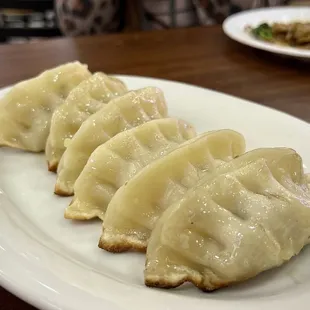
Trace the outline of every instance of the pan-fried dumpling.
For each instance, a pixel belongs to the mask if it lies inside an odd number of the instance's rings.
[[[96,217],[100,217],[103,221],[106,209],[111,199],[117,190],[126,182],[152,161],[164,156],[183,142],[192,138],[196,135],[195,131],[191,125],[183,121],[171,118],[167,118],[151,121],[129,130],[120,133],[105,143],[100,146],[93,152],[75,184],[74,189],[74,193],[75,197],[70,205],[66,210],[65,217],[71,219],[87,220]]]
[[[184,143],[179,147],[164,157],[154,162],[145,168],[125,185],[121,187],[112,200],[108,208],[104,222],[104,229],[100,241],[99,246],[111,252],[122,252],[130,249],[145,250],[146,248],[148,239],[155,224],[157,219],[166,208],[172,203],[181,198],[188,189],[192,187],[206,174],[210,173],[220,165],[244,153],[245,149],[245,141],[243,135],[231,130],[220,130],[205,133]]]
[[[0,146],[7,146],[35,152],[44,151],[50,127],[50,121],[54,110],[63,103],[71,90],[84,80],[92,75],[88,70],[86,65],[83,65],[78,62],[72,62],[46,71],[34,78],[16,84],[0,101]]]
[[[127,89],[124,83],[116,78],[105,75],[104,73],[98,72],[93,75],[81,83],[71,91],[64,103],[55,110],[52,117],[49,137],[48,137],[45,151],[49,169],[51,171],[56,171],[59,162],[65,150],[64,142],[67,138],[71,139],[86,119],[97,111],[112,99],[127,92]]]
[[[176,287],[187,281],[194,283],[199,289],[210,291],[236,283],[251,278],[264,271],[281,265],[300,252],[303,247],[309,242],[310,232],[310,194],[304,177],[301,158],[297,156],[286,156],[286,160],[268,162],[264,159],[260,159],[239,169],[210,178],[204,183],[188,191],[184,197],[167,209],[157,223],[153,231],[148,245],[145,278],[146,285],[151,286],[169,288]]]
[[[112,100],[97,112],[89,117],[82,125],[70,142],[67,142],[67,148],[62,157],[57,170],[58,174],[57,182],[55,188],[55,193],[61,195],[68,196],[72,195],[75,182],[85,165],[92,152],[100,145],[104,143],[117,134],[121,132],[135,127],[153,119],[163,118],[167,116],[167,108],[163,93],[158,88],[150,87],[138,90],[129,92],[124,95]]]
[[[157,220],[165,209],[178,200],[191,188],[195,186],[214,173],[219,174],[237,169],[260,158],[264,158],[269,162],[278,162],[282,165],[290,162],[286,159],[298,155],[292,149],[282,148],[257,149],[247,153],[233,160],[229,160],[243,153],[245,148],[243,137],[233,131],[223,130],[208,133],[190,141],[164,157],[145,168],[125,185],[120,188],[109,204],[105,217],[102,234],[99,243],[99,247],[112,252],[121,252],[132,249],[143,251],[146,250],[148,240]]]

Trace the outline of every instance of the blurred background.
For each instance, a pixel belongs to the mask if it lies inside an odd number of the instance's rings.
[[[53,37],[61,35],[58,24],[54,7],[54,0],[0,0],[0,43],[12,43],[16,42],[19,43],[27,42],[29,39],[33,39],[45,37]]]
[[[258,7],[284,5],[309,5],[310,1],[290,0],[186,0],[0,0],[0,44],[17,44],[32,41],[65,36],[75,36],[134,31],[143,31],[181,27],[204,26],[221,22],[229,15],[244,10]]]

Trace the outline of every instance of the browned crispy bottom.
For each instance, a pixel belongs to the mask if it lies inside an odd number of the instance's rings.
[[[121,241],[117,243],[111,243],[107,242],[102,238],[100,238],[98,246],[103,249],[109,252],[116,253],[120,253],[130,251],[135,251],[145,253],[147,248],[143,245],[139,244],[138,243],[134,244],[128,241],[124,240]]]
[[[260,273],[254,272],[253,274],[241,277],[237,280],[231,280],[217,279],[208,284],[204,282],[202,275],[196,277],[185,273],[182,278],[181,278],[176,281],[170,281],[167,275],[160,276],[155,274],[151,275],[145,276],[145,285],[149,287],[164,288],[166,289],[175,288],[187,282],[191,283],[201,290],[205,292],[212,292],[222,288],[239,284],[243,283],[248,280],[257,276]]]
[[[149,287],[154,287],[159,288],[170,289],[175,288],[187,282],[191,282],[194,285],[201,290],[205,292],[212,292],[218,289],[226,287],[230,284],[228,283],[217,283],[217,287],[205,287],[201,281],[194,281],[196,280],[190,277],[184,277],[184,278],[176,282],[170,282],[164,279],[155,279],[157,280],[149,279],[145,278],[145,285]]]
[[[55,172],[57,172],[58,164],[59,163],[55,163],[51,164],[52,163],[48,162],[48,171],[53,172],[57,173]]]
[[[66,192],[61,189],[58,185],[57,183],[55,186],[54,193],[57,195],[66,197],[71,196],[75,193]]]

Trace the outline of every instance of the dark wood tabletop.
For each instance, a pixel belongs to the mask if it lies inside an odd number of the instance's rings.
[[[254,101],[286,112],[310,122],[310,62],[274,55],[246,47],[232,41],[225,36],[219,26],[210,27],[159,31],[88,37],[83,37],[76,39],[64,39],[50,40],[22,45],[0,46],[0,87],[28,78],[37,74],[41,71],[59,64],[77,59],[88,64],[91,71],[102,71],[109,73],[149,76],[180,81],[205,87]],[[0,288],[0,310],[29,310],[33,308],[4,290]]]

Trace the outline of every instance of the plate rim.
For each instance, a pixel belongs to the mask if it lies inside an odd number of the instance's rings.
[[[281,47],[277,45],[258,40],[249,36],[248,38],[239,37],[238,33],[231,31],[230,26],[235,20],[241,17],[255,13],[263,12],[280,11],[300,11],[303,9],[310,11],[310,6],[277,6],[279,7],[259,8],[253,9],[240,12],[233,14],[225,19],[222,25],[222,29],[226,36],[235,41],[243,45],[244,45],[261,50],[272,53],[282,55],[305,59],[310,58],[310,51],[296,48],[292,47]]]
[[[41,309],[55,310],[55,308],[72,310],[85,309],[81,304],[70,303],[75,300],[76,296],[66,297],[59,300],[57,294],[51,290],[48,293],[48,299],[37,298],[40,296],[40,292],[33,292],[27,277],[22,280],[27,282],[25,283],[16,282],[16,271],[3,272],[0,266],[0,285],[16,296],[29,303]],[[121,78],[149,80],[155,83],[158,81],[176,84],[180,87],[188,87],[205,91],[218,95],[236,99],[241,102],[250,106],[255,106],[261,109],[269,110],[279,114],[281,114],[295,122],[297,121],[310,130],[310,124],[303,120],[289,114],[270,107],[259,104],[248,100],[196,85],[172,80],[132,75],[110,74],[112,75]],[[252,310],[260,310],[262,305],[261,303],[254,305],[246,299],[242,299],[243,306],[229,306],[231,301],[230,299],[227,307],[224,304],[225,300],[212,300],[208,299],[208,305],[212,306],[218,304],[219,309],[228,310],[240,310],[247,309],[250,304]],[[7,262],[10,260],[10,254],[6,257],[6,249],[11,249],[8,244],[5,249],[2,245],[7,243],[0,227],[0,259]],[[266,299],[265,302],[273,305],[280,300],[272,300]],[[0,88],[0,97],[3,93],[11,87]],[[20,258],[15,251],[11,251],[11,255],[16,256],[18,261]],[[184,299],[192,299],[190,298],[184,298],[181,294],[180,298],[180,302],[184,303]],[[101,307],[104,306],[105,299],[100,299]],[[40,269],[40,264],[34,266],[36,270]],[[116,306],[112,308],[116,310],[122,309],[115,305]],[[69,283],[65,283],[69,288],[72,286]],[[0,214],[5,211],[0,208]],[[18,266],[20,270],[23,271],[23,267]],[[88,295],[90,294],[84,291],[82,292]],[[166,294],[163,290],[160,294]],[[175,295],[171,298],[175,301]],[[283,310],[290,309],[285,307]],[[61,308],[57,307],[62,304]],[[197,309],[201,309],[198,305]],[[287,305],[290,304],[288,300]]]

